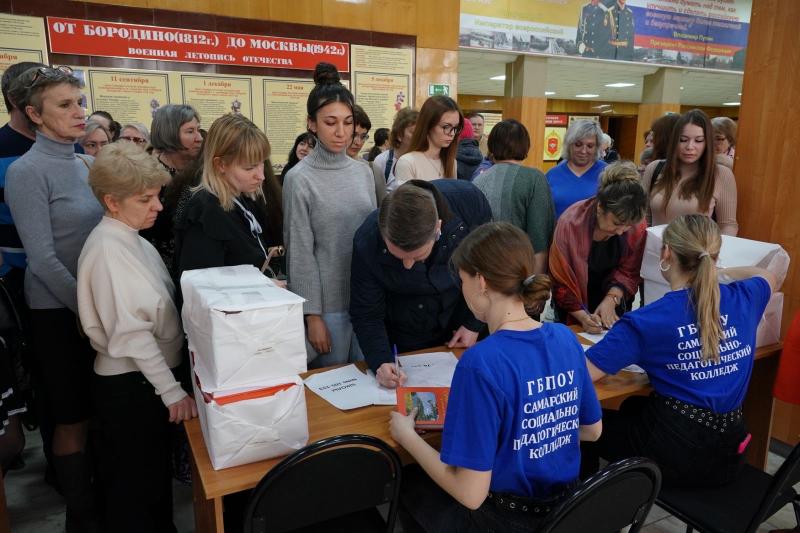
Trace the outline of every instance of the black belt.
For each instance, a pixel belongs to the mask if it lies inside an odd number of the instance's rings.
[[[560,503],[569,494],[576,488],[579,482],[576,481],[570,484],[555,496],[545,499],[527,498],[508,493],[489,492],[488,499],[497,507],[504,510],[521,513],[527,513],[539,516],[546,515]]]
[[[742,407],[725,413],[717,413],[709,409],[704,408],[670,397],[659,395],[654,393],[654,397],[668,407],[674,412],[699,424],[720,433],[725,433],[726,430],[733,429],[741,425],[742,421]]]

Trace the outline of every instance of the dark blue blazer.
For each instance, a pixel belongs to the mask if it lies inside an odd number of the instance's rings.
[[[410,269],[405,269],[401,261],[389,253],[378,227],[378,211],[371,213],[355,234],[351,270],[351,295],[350,312],[352,324],[361,348],[370,367],[375,371],[381,364],[393,361],[392,346],[397,344],[398,350],[402,352],[440,345],[450,340],[455,330],[462,326],[477,332],[484,326],[468,309],[461,293],[457,274],[450,268],[450,258],[455,249],[469,232],[492,219],[491,209],[482,192],[469,181],[450,179],[440,179],[432,182],[444,197],[450,208],[450,217],[442,222],[442,233],[427,260],[417,263]]]

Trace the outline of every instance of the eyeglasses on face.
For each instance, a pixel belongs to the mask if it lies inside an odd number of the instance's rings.
[[[369,135],[368,133],[365,133],[361,134],[354,134],[354,139],[360,139],[365,142],[369,139]]]
[[[120,136],[119,139],[122,140],[142,145],[147,143],[146,139],[138,137],[126,136]]]
[[[68,66],[61,66],[57,67],[39,67],[30,83],[32,86],[44,79],[52,79],[61,77],[65,75],[70,77],[74,73],[73,69]]]
[[[439,124],[439,126],[445,135],[452,136],[459,135],[462,130],[463,129],[459,127],[444,123],[446,124]]]

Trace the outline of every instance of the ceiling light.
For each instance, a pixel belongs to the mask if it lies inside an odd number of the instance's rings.
[[[556,94],[556,92],[552,91],[545,91],[545,96],[551,96]]]
[[[740,106],[740,102],[729,102],[721,104],[724,106]]]
[[[505,75],[499,75],[497,76],[491,77],[490,80],[495,81],[505,81],[506,77]]]
[[[682,86],[681,85],[680,90],[684,90],[684,87]]]
[[[584,94],[578,94],[574,96],[577,98],[594,98],[599,97],[599,94],[595,94],[588,93]]]
[[[605,84],[606,87],[615,88],[622,88],[635,86],[635,84],[633,83],[620,82],[618,83]]]

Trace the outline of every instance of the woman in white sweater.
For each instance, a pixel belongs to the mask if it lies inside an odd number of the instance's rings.
[[[89,186],[105,209],[104,217],[87,239],[78,261],[78,308],[83,328],[97,354],[94,364],[93,393],[101,431],[100,467],[106,525],[110,531],[173,531],[170,462],[170,422],[178,423],[197,416],[196,405],[183,389],[172,372],[180,364],[183,335],[174,300],[174,285],[156,249],[138,234],[139,230],[151,227],[161,209],[159,190],[170,178],[166,170],[138,146],[130,143],[114,143],[100,152],[89,176]]]

